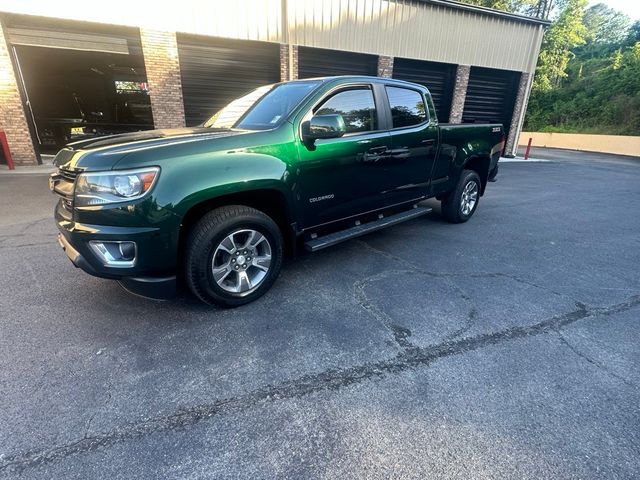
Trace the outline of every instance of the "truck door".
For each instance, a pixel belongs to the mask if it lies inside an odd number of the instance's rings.
[[[391,118],[391,150],[387,161],[389,165],[389,187],[395,191],[398,198],[403,196],[409,200],[426,194],[438,147],[438,128],[436,120],[431,120],[423,94],[419,90],[405,87],[386,85],[385,90],[387,95]]]
[[[340,114],[344,119],[347,133],[340,138],[318,139],[312,146],[299,144],[299,190],[298,199],[302,216],[301,227],[306,228],[330,222],[381,207],[382,193],[386,187],[384,166],[381,161],[390,148],[390,134],[382,128],[381,113],[377,107],[372,84],[360,83],[342,86],[332,90],[306,114],[307,119],[313,115]]]

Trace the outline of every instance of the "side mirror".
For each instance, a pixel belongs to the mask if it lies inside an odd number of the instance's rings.
[[[338,138],[342,136],[346,133],[346,128],[344,120],[342,116],[338,114],[328,114],[326,115],[317,115],[312,117],[311,120],[303,122],[302,127],[302,131],[303,141],[311,143],[318,139]]]

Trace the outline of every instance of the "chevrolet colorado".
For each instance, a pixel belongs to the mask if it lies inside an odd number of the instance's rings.
[[[303,244],[310,252],[430,212],[430,208],[417,203],[432,196],[440,200],[443,218],[455,223],[465,222],[474,214],[489,179],[497,173],[497,163],[504,144],[503,125],[439,125],[430,93],[426,87],[401,81],[374,77],[344,76],[292,81],[261,87],[229,104],[199,127],[139,132],[85,140],[67,145],[55,157],[56,172],[49,178],[50,188],[60,197],[55,210],[59,242],[74,265],[92,275],[119,280],[126,289],[147,296],[163,297],[175,290],[176,280],[183,279],[195,296],[205,302],[226,307],[237,306],[255,300],[270,288],[280,272],[285,249],[293,253]]]

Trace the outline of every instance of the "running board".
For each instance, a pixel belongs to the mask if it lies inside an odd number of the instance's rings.
[[[341,242],[367,234],[405,221],[413,219],[431,212],[433,208],[419,206],[415,205],[413,209],[384,217],[381,213],[377,220],[361,224],[356,220],[356,225],[350,228],[333,233],[320,237],[313,238],[305,242],[305,248],[309,251],[314,252],[332,246]]]

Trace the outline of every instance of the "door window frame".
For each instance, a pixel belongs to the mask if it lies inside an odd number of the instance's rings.
[[[429,126],[432,122],[431,116],[429,110],[429,105],[425,93],[420,89],[409,86],[399,85],[392,83],[385,83],[381,85],[381,93],[384,97],[384,101],[389,126],[388,131],[395,132],[403,130],[414,129]],[[414,91],[420,95],[425,106],[425,111],[426,117],[424,121],[417,124],[407,126],[393,127],[393,122],[390,101],[387,92],[387,87],[397,88]]]
[[[365,89],[371,91],[374,102],[374,107],[376,112],[377,130],[351,132],[345,133],[342,137],[322,140],[325,142],[360,136],[372,135],[388,132],[389,128],[387,109],[389,111],[388,98],[381,96],[382,93],[378,87],[382,86],[381,84],[372,82],[355,82],[353,83],[341,84],[334,87],[328,91],[319,99],[310,105],[302,116],[298,128],[298,135],[301,142],[303,137],[302,132],[302,124],[306,121],[311,119],[314,109],[324,103],[331,97],[343,91],[358,89]]]

